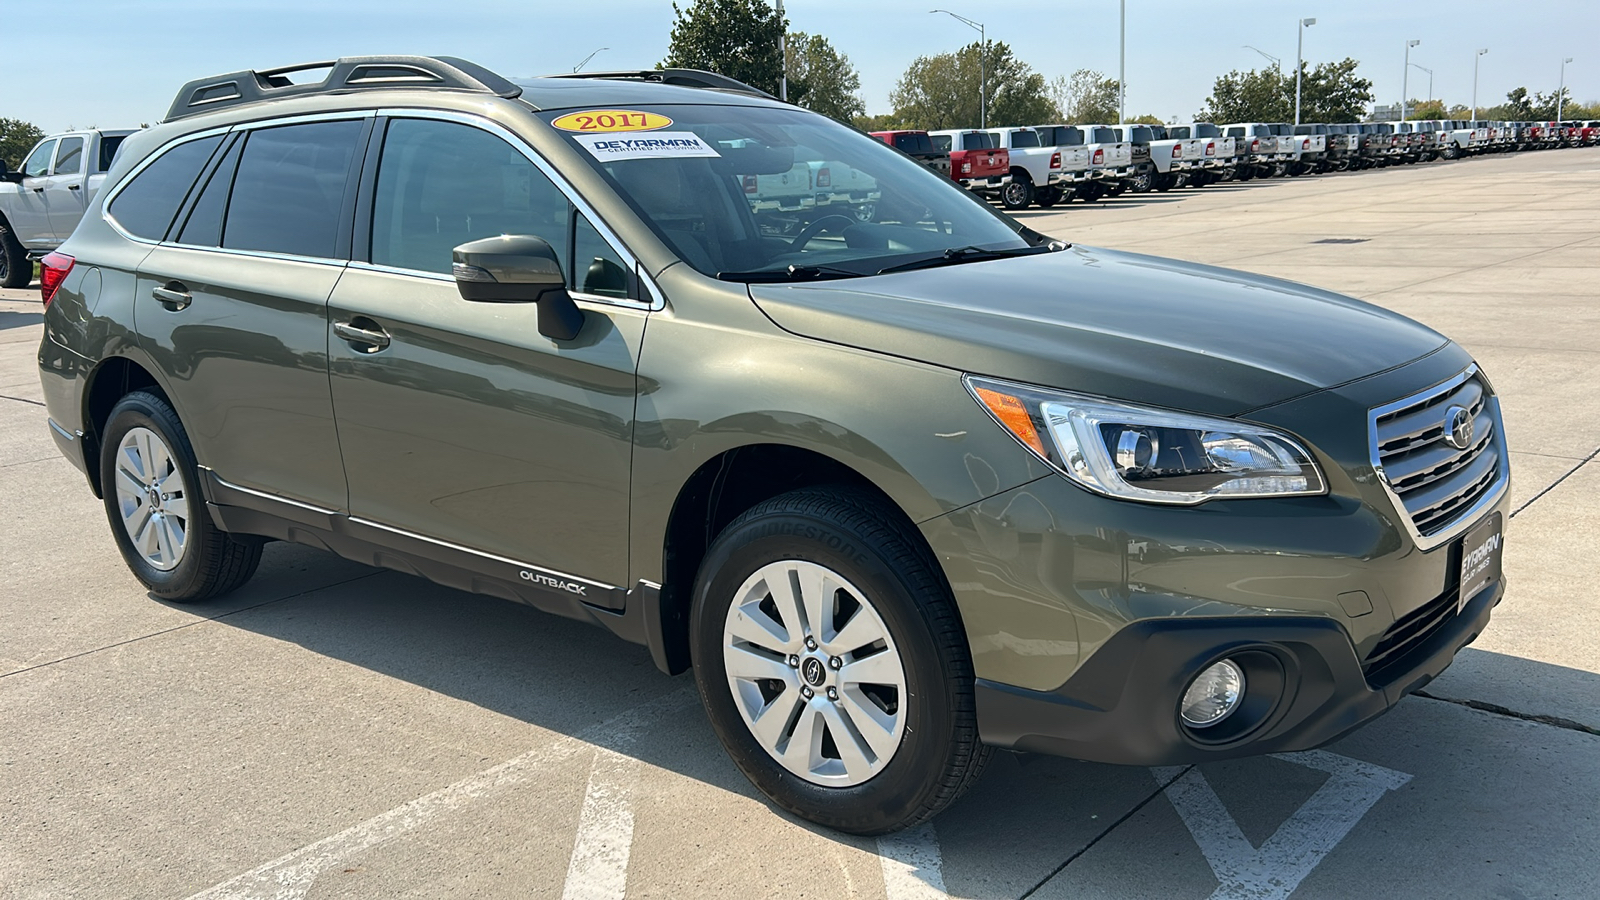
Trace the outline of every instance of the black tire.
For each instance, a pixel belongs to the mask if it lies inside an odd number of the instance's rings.
[[[1000,187],[1000,196],[1002,204],[1007,210],[1018,211],[1025,210],[1033,202],[1035,195],[1035,187],[1026,173],[1015,173],[1010,183]]]
[[[1063,189],[1056,187],[1050,187],[1038,191],[1035,196],[1035,202],[1042,208],[1050,208],[1063,200]]]
[[[165,400],[152,392],[138,391],[125,396],[112,408],[102,437],[100,467],[104,506],[113,536],[131,572],[158,598],[174,602],[198,602],[224,594],[244,584],[257,571],[263,542],[254,538],[238,539],[216,528],[205,508],[192,446],[178,417]],[[165,571],[148,561],[133,543],[119,509],[116,468],[120,445],[134,428],[149,429],[163,441],[171,462],[171,474],[181,479],[181,489],[189,514],[183,518],[184,543],[175,566]]]
[[[1141,171],[1129,180],[1130,188],[1134,193],[1145,193],[1150,191],[1153,187],[1154,177],[1151,171],[1147,169]]]
[[[871,496],[849,488],[815,488],[788,493],[759,504],[734,520],[714,541],[701,566],[694,590],[691,644],[696,682],[712,725],[730,756],[752,783],[779,806],[807,820],[845,832],[867,835],[891,832],[925,822],[958,798],[979,776],[991,753],[978,737],[971,658],[964,631],[948,586],[929,552],[899,516]],[[755,739],[735,703],[723,656],[724,626],[740,585],[765,565],[793,561],[826,566],[850,582],[871,603],[899,651],[905,674],[904,729],[898,746],[876,774],[853,786],[835,787],[816,784],[785,768]]]
[[[0,222],[0,288],[26,288],[32,281],[32,264],[27,258],[26,250],[14,236],[7,223]]]

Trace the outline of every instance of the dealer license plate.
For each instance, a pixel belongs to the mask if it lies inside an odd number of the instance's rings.
[[[1501,576],[1503,548],[1502,515],[1497,512],[1471,530],[1463,540],[1461,555],[1460,588],[1458,603],[1458,612],[1463,609],[1474,596]]]

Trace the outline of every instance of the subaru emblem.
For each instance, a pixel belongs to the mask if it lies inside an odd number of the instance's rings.
[[[1444,440],[1450,446],[1458,450],[1466,450],[1472,445],[1474,434],[1474,423],[1471,413],[1465,407],[1454,406],[1446,411]]]

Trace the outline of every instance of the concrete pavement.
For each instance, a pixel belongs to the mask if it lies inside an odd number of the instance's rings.
[[[1512,591],[1485,633],[1427,693],[1325,751],[1162,771],[1002,753],[971,793],[928,827],[881,840],[846,837],[804,825],[767,806],[721,752],[686,679],[659,676],[645,652],[589,627],[290,545],[269,545],[258,577],[225,600],[189,607],[151,601],[121,565],[100,507],[46,434],[33,357],[40,334],[37,292],[0,292],[0,562],[0,897],[890,897],[1586,897],[1600,895],[1593,850],[1600,840],[1600,609],[1588,598],[1600,574],[1600,402],[1600,150],[1554,152],[1134,197],[1023,215],[1034,228],[1075,241],[1169,255],[1308,281],[1395,308],[1460,339],[1481,361],[1505,402],[1517,500],[1505,560]]]

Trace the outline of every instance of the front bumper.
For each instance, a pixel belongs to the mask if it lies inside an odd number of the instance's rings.
[[[1402,698],[1422,688],[1447,668],[1458,651],[1480,635],[1506,588],[1503,577],[1479,592],[1459,614],[1382,671],[1380,681],[1369,680],[1343,627],[1334,619],[1312,617],[1148,620],[1123,628],[1057,691],[1033,691],[979,679],[976,690],[980,735],[987,744],[1099,762],[1153,766],[1197,763],[1240,756],[1311,749],[1336,740],[1392,708]],[[1205,730],[1188,729],[1177,716],[1177,701],[1194,674],[1219,659],[1243,654],[1255,654],[1281,665],[1281,683],[1265,687],[1279,693],[1252,712],[1247,704],[1234,715],[1253,714],[1249,729],[1210,741]]]

